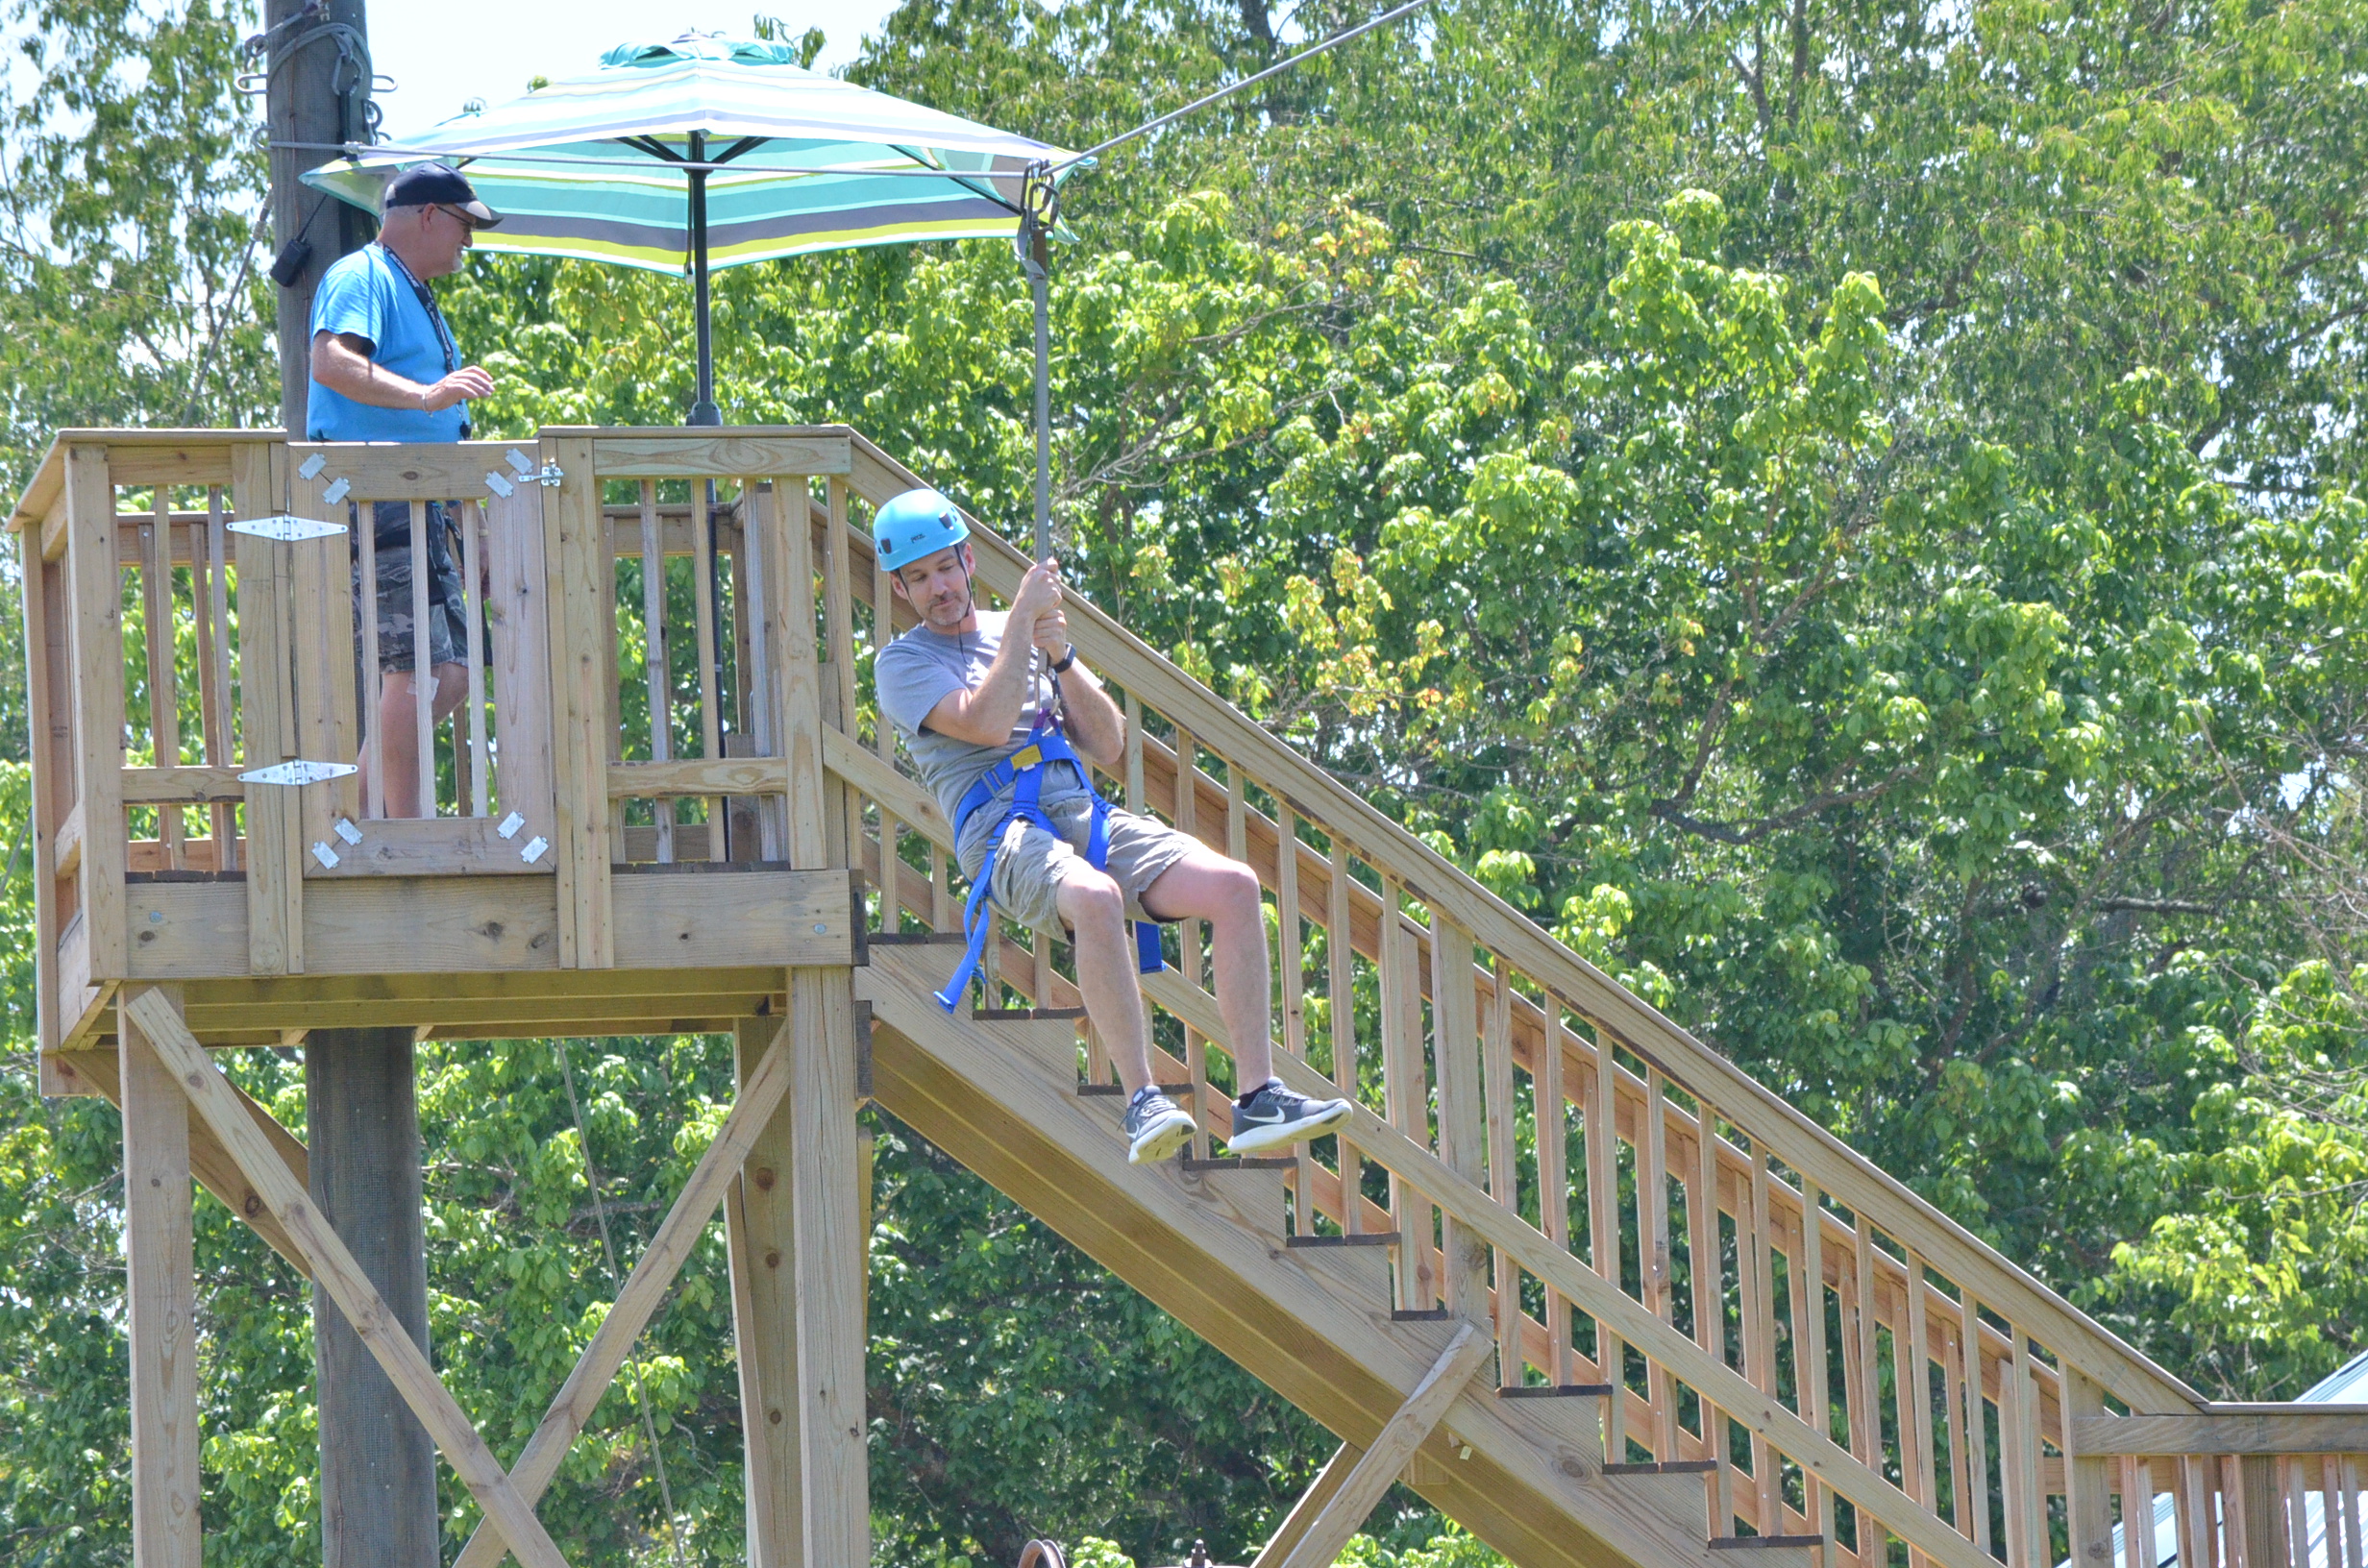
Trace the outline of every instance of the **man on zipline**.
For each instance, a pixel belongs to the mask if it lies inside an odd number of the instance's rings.
[[[1150,818],[1109,808],[1091,788],[1087,759],[1114,772],[1123,763],[1124,719],[1067,639],[1057,567],[1048,561],[1030,567],[1007,612],[979,611],[972,595],[974,559],[961,513],[936,491],[912,490],[882,505],[874,524],[878,563],[923,623],[881,649],[875,664],[879,709],[898,728],[954,827],[957,861],[974,888],[965,917],[971,949],[939,1001],[950,1010],[963,1002],[995,918],[986,901],[1037,931],[1073,934],[1079,992],[1129,1096],[1123,1124],[1133,1164],[1165,1160],[1187,1143],[1194,1120],[1153,1085],[1145,1004],[1133,969],[1155,972],[1160,961],[1155,921],[1209,920],[1219,998],[1242,1091],[1232,1111],[1231,1151],[1254,1155],[1334,1131],[1350,1117],[1346,1100],[1313,1101],[1288,1090],[1271,1070],[1269,954],[1259,885],[1253,870]],[[1040,650],[1051,678],[1038,674]]]

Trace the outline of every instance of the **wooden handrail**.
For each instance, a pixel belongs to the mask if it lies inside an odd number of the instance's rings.
[[[1894,1237],[1913,1236],[1923,1260],[2098,1378],[2110,1392],[2136,1409],[2173,1409],[2204,1404],[2202,1394],[2077,1310],[2041,1283],[1566,947],[1419,840],[1270,734],[1093,605],[1073,596],[1066,604],[1073,639],[1097,670],[1189,729],[1199,743],[1243,767],[1297,813],[1323,827],[1345,831],[1361,858],[1403,881],[1410,893],[1431,903],[1673,1080],[1714,1100],[1721,1115],[1835,1199]],[[851,487],[874,505],[925,481],[856,433]],[[982,583],[1007,599],[1029,564],[1023,553],[974,520],[972,533]],[[1302,901],[1313,886],[1302,859]]]

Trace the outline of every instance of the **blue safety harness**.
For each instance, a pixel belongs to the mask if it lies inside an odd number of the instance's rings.
[[[984,773],[966,793],[958,806],[954,827],[957,845],[968,821],[1008,788],[1013,790],[1011,803],[989,838],[986,855],[968,895],[963,918],[968,945],[961,963],[936,998],[948,1012],[955,1011],[978,972],[994,923],[981,907],[988,901],[1000,844],[1014,821],[1024,820],[1059,836],[1059,831],[1039,803],[1047,768],[1060,763],[1068,766],[1091,800],[1091,822],[1085,858],[1095,870],[1105,870],[1109,848],[1107,820],[1111,807],[1094,789],[1088,769],[1059,730],[1040,718],[1026,746]],[[1157,973],[1164,966],[1157,924],[1144,920],[1135,926],[1139,971]]]

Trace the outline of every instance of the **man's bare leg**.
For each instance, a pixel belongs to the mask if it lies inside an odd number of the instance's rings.
[[[1270,990],[1272,981],[1260,890],[1254,870],[1203,845],[1160,875],[1143,894],[1144,909],[1163,920],[1196,919],[1209,920],[1216,973],[1216,992],[1237,1075],[1237,1092],[1247,1093],[1273,1074],[1270,1040]]]
[[[380,749],[385,771],[383,793],[384,815],[389,819],[421,817],[413,672],[394,670],[382,673],[382,686],[375,719],[381,739]],[[466,696],[467,671],[464,665],[449,662],[432,668],[433,715],[439,722],[450,716]],[[368,797],[370,756],[366,747],[361,761],[364,799]]]
[[[1152,1083],[1147,1018],[1135,969],[1134,953],[1122,894],[1116,882],[1104,873],[1075,868],[1063,877],[1056,891],[1057,911],[1073,932],[1078,985],[1090,1019],[1100,1036],[1129,1098]]]

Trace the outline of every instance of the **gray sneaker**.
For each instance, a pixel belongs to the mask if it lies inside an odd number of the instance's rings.
[[[1309,1139],[1337,1130],[1350,1119],[1352,1106],[1344,1099],[1313,1100],[1285,1089],[1279,1079],[1270,1079],[1254,1092],[1246,1105],[1237,1102],[1233,1110],[1233,1134],[1228,1142],[1229,1150],[1238,1155],[1252,1155]]]
[[[1147,1087],[1130,1099],[1123,1120],[1123,1130],[1128,1141],[1129,1164],[1156,1163],[1169,1159],[1185,1146],[1194,1129],[1194,1118],[1157,1090]]]

